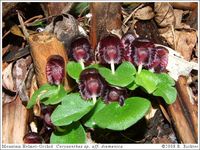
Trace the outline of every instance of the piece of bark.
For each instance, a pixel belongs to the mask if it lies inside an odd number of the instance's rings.
[[[184,105],[188,115],[189,115],[189,118],[188,118],[193,130],[195,131],[193,131],[195,134],[195,138],[197,142],[198,134],[198,107],[194,101],[190,101],[190,97],[188,93],[187,87],[188,87],[187,83],[187,79],[185,77],[181,76],[177,82],[176,85],[177,90],[179,94],[183,104]]]
[[[22,103],[19,97],[16,97],[18,98],[14,101],[3,105],[2,118],[2,143],[7,144],[23,144],[23,138],[25,134],[27,131],[27,125],[29,114],[28,110],[25,107]]]
[[[168,111],[170,115],[176,131],[179,137],[180,142],[186,144],[194,144],[198,142],[194,140],[196,139],[195,138],[193,134],[192,135],[192,130],[190,124],[189,126],[188,120],[187,120],[185,115],[186,115],[183,108],[182,109],[182,104],[180,103],[182,103],[180,98],[178,94],[176,101],[172,104],[168,106]]]
[[[109,31],[115,30],[116,31],[121,29],[122,22],[121,21],[121,7],[120,3],[91,3],[90,6],[90,8],[92,15],[90,30],[90,41],[93,49],[95,49],[97,45],[97,43],[101,38],[109,33]]]
[[[36,76],[37,81],[39,86],[43,85],[43,84],[47,83],[46,70],[46,65],[49,57],[50,57],[53,55],[58,55],[62,57],[64,59],[65,63],[65,65],[68,61],[68,60],[64,46],[53,34],[45,32],[43,32],[29,36],[29,39],[28,39],[31,49],[31,53],[33,60],[35,68]],[[65,71],[65,73],[64,84],[67,91],[68,89],[69,91],[70,87],[68,80],[68,77],[66,73]]]

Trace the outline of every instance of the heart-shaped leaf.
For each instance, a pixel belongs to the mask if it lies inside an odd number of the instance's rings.
[[[61,105],[57,106],[57,107],[54,111],[51,116],[51,119],[54,125],[58,126],[62,126],[71,124],[73,121],[77,121],[90,111],[94,105],[92,101],[87,101],[83,100],[79,94],[77,93],[73,93],[68,95],[67,95],[63,98],[62,103]]]
[[[133,82],[135,78],[134,77],[134,76],[136,72],[136,70],[134,66],[129,62],[123,62],[117,69],[113,75],[112,71],[110,69],[103,67],[99,68],[99,70],[100,74],[104,77],[107,82],[113,85],[120,86],[120,87],[124,87],[128,85],[132,82]]]
[[[63,129],[66,131],[62,132],[53,132],[50,138],[50,143],[53,144],[78,144],[85,143],[86,141],[86,134],[83,127],[82,126],[79,122],[75,122],[70,125],[67,126]]]
[[[42,98],[43,99],[48,97],[54,94],[55,94],[55,93],[57,89],[57,87],[53,85],[48,84],[44,84],[44,85],[39,88],[39,89],[35,91],[28,103],[26,107],[29,109],[33,107],[36,103],[38,99],[42,99],[40,98],[41,96]]]
[[[138,74],[136,74],[136,78],[135,80],[136,84],[144,88],[149,94],[153,92],[157,87],[158,82],[159,84],[159,80],[156,74],[151,72],[147,70],[143,70]]]
[[[66,66],[66,69],[69,76],[74,79],[78,82],[81,71],[82,73],[82,68],[80,63],[72,61],[69,61]]]
[[[153,93],[154,96],[159,96],[163,98],[167,104],[171,104],[175,102],[177,96],[177,92],[175,88],[170,86],[171,85],[165,84],[160,84],[158,87]]]
[[[150,107],[150,102],[146,99],[138,97],[132,97],[127,99],[126,98],[124,106],[120,106],[117,102],[113,102],[105,107],[95,114],[94,119],[94,120],[99,127],[114,130],[124,130],[136,123],[139,120],[147,113]]]
[[[96,104],[93,108],[88,114],[83,117],[82,121],[83,121],[85,126],[91,128],[95,128],[96,126],[95,122],[94,121],[94,117],[98,111],[99,112],[102,108],[106,107],[106,105],[103,101],[99,99]]]

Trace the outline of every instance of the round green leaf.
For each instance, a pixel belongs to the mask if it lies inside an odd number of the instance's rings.
[[[135,78],[134,79],[135,72],[136,74],[136,70],[134,66],[129,62],[123,62],[117,69],[115,72],[115,74],[113,74],[111,70],[107,68],[103,67],[99,68],[99,70],[100,74],[104,77],[107,82],[113,85],[120,86],[120,87],[124,87],[128,85],[132,82],[133,82]]]
[[[95,122],[94,121],[94,117],[96,114],[98,112],[107,105],[100,99],[99,99],[96,104],[90,112],[83,117],[82,121],[83,121],[85,126],[91,128],[95,128],[96,126]]]
[[[77,81],[79,80],[80,73],[82,72],[82,68],[80,63],[72,61],[69,61],[66,66],[66,69],[69,76]]]
[[[136,84],[144,88],[148,93],[152,93],[157,87],[157,85],[159,81],[159,80],[156,74],[151,72],[147,70],[143,70],[138,74],[137,73],[136,78],[135,80]]]
[[[95,114],[94,119],[94,120],[99,127],[114,130],[124,130],[128,128],[134,124],[144,116],[148,111],[150,107],[150,102],[146,99],[138,97],[132,97],[127,99],[126,98],[124,106],[120,106],[117,102],[114,102],[108,105]]]
[[[77,121],[90,111],[94,105],[92,101],[87,101],[83,100],[79,94],[77,93],[73,93],[68,95],[67,95],[63,98],[62,103],[61,105],[57,106],[57,107],[53,112],[51,116],[51,119],[54,125],[58,126],[62,126],[71,124],[73,121]]]
[[[82,126],[79,122],[76,122],[72,123],[73,124],[67,126],[64,130],[66,131],[62,132],[53,132],[50,138],[50,143],[53,144],[81,144],[86,142],[86,134],[83,127]]]
[[[175,102],[177,95],[177,90],[173,87],[169,86],[171,85],[165,84],[161,84],[153,93],[154,96],[159,96],[163,98],[167,104],[171,104]]]
[[[175,82],[168,74],[164,73],[160,73],[162,74],[157,74],[157,75],[159,82],[158,84],[167,84],[171,86],[174,86],[175,84]]]

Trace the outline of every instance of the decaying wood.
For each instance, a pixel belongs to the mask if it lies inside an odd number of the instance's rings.
[[[14,101],[3,105],[2,125],[2,143],[7,144],[22,144],[23,142],[23,138],[25,134],[27,131],[27,124],[29,115],[28,111],[22,103],[19,97],[16,97],[18,98]]]
[[[193,129],[194,129],[193,133],[195,133],[195,138],[197,142],[198,134],[198,107],[196,103],[190,99],[190,97],[188,93],[187,87],[188,87],[187,83],[187,79],[184,77],[179,77],[179,79],[176,84],[177,90],[180,96],[181,101],[182,99],[183,106],[185,107],[185,111],[186,110],[189,117],[189,122],[192,128]]]
[[[192,144],[196,143],[195,138],[193,134],[193,132],[189,123],[187,119],[186,118],[186,112],[185,112],[183,107],[182,106],[182,101],[179,96],[179,93],[176,100],[176,101],[172,104],[168,106],[168,110],[170,115],[176,131],[179,137],[180,142],[186,144]]]
[[[99,40],[100,39],[111,31],[114,30],[120,30],[121,28],[122,23],[121,22],[121,7],[119,3],[92,3],[90,4],[90,8],[92,15],[90,31],[90,41],[93,49],[95,49],[96,45]]]
[[[52,34],[46,32],[43,32],[29,36],[29,38],[28,40],[31,47],[31,53],[33,60],[35,68],[36,76],[37,81],[39,85],[40,86],[46,83],[47,83],[46,70],[46,65],[49,57],[53,55],[58,55],[64,58],[65,64],[68,62],[66,51],[63,44]],[[67,78],[65,78],[65,87],[66,89],[70,89],[70,87]],[[65,77],[67,76],[65,72]]]

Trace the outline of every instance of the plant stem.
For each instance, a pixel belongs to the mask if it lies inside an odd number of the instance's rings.
[[[83,70],[85,69],[84,62],[83,58],[82,60],[81,58],[79,62],[80,63]]]
[[[96,95],[92,95],[93,104],[95,104],[97,99],[96,100]]]
[[[61,85],[59,83],[57,90],[60,91]]]
[[[143,64],[140,64],[138,67],[138,73],[139,75],[142,69]]]
[[[112,74],[115,74],[115,66],[113,61],[111,61],[110,66],[111,64],[111,68]]]

